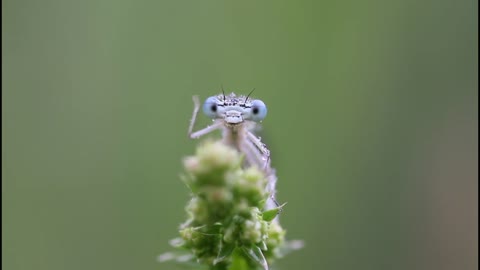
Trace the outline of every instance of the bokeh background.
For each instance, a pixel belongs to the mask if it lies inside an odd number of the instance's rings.
[[[188,190],[179,179],[182,158],[193,153],[199,141],[188,140],[186,133],[192,110],[191,96],[198,93],[202,98],[219,93],[221,84],[228,92],[247,93],[255,87],[254,96],[265,101],[270,112],[263,124],[262,138],[270,148],[279,179],[279,202],[289,202],[280,219],[290,239],[304,239],[307,247],[277,262],[276,269],[475,269],[478,265],[478,166],[478,49],[478,2],[473,0],[381,1],[136,1],[2,0],[2,177],[2,266],[7,270],[42,269],[184,269],[174,264],[160,264],[156,260],[157,255],[170,250],[168,240],[177,236],[178,225],[185,219],[184,207],[188,199]],[[199,127],[208,123],[204,116]]]

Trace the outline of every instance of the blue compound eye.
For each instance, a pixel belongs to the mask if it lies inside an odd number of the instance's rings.
[[[217,103],[217,98],[213,96],[208,98],[207,98],[203,105],[203,110],[204,114],[210,118],[216,118],[217,116],[217,112],[218,108]]]
[[[252,100],[251,112],[251,116],[252,120],[258,122],[262,120],[266,117],[267,112],[267,108],[263,101],[259,100],[254,100],[253,102]]]

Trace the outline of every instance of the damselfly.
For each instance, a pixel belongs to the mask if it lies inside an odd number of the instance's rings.
[[[245,155],[246,162],[247,166],[255,166],[263,170],[267,178],[267,192],[271,194],[271,199],[267,201],[266,209],[271,209],[279,205],[275,200],[275,192],[276,178],[275,171],[270,165],[270,152],[260,138],[254,135],[252,132],[256,125],[262,121],[266,116],[267,112],[267,108],[264,102],[258,99],[254,99],[250,98],[250,94],[246,96],[238,96],[233,93],[226,96],[224,92],[221,94],[207,98],[203,105],[203,113],[213,120],[213,124],[196,132],[192,132],[200,106],[200,101],[198,96],[193,96],[194,108],[188,131],[190,138],[198,138],[211,132],[218,129],[222,129],[222,141],[226,144],[232,146]]]

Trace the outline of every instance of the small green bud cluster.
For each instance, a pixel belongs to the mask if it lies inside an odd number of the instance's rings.
[[[189,250],[197,261],[208,266],[212,269],[228,269],[229,265],[234,261],[233,256],[238,255],[243,258],[246,263],[254,268],[268,269],[267,263],[272,262],[281,255],[280,249],[284,243],[285,232],[277,222],[272,222],[271,212],[262,212],[269,195],[266,191],[266,178],[262,171],[254,167],[242,168],[243,158],[237,151],[219,142],[206,142],[198,148],[195,155],[185,158],[184,163],[186,173],[182,178],[192,192],[192,198],[186,208],[188,219],[185,223],[181,225],[180,233],[182,240],[178,246]]]

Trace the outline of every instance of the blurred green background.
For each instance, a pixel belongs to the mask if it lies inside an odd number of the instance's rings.
[[[167,241],[178,235],[177,227],[185,218],[184,207],[188,199],[188,190],[179,179],[182,158],[193,153],[198,141],[188,140],[186,133],[193,106],[191,96],[197,93],[203,99],[219,92],[222,83],[226,90],[245,94],[256,87],[255,96],[267,103],[269,114],[263,124],[262,138],[272,150],[272,160],[278,174],[278,201],[289,202],[280,219],[290,239],[304,239],[307,246],[276,263],[278,269],[476,269],[478,265],[478,181],[478,91],[478,52],[478,1],[450,0],[426,1],[116,1],[2,0],[2,73],[3,77],[2,144],[2,266],[7,270],[34,269],[183,269],[176,265],[156,263],[156,255],[171,250]],[[203,116],[198,128],[207,122]]]

